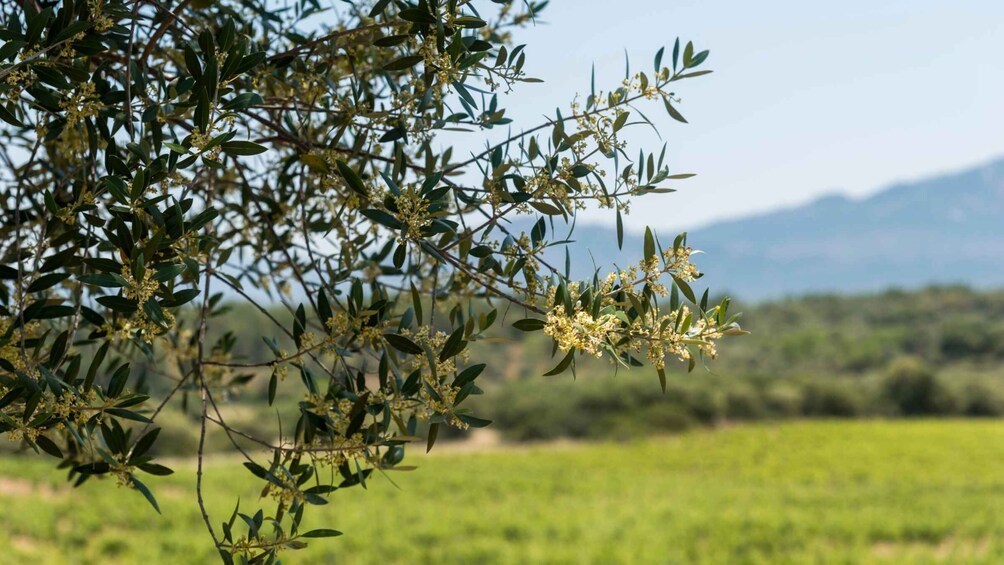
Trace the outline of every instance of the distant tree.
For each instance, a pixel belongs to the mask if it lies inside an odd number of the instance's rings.
[[[3,141],[3,247],[0,256],[0,433],[59,459],[75,484],[107,474],[158,504],[139,476],[171,473],[149,455],[158,435],[157,418],[167,403],[193,397],[200,424],[196,497],[214,544],[225,562],[273,562],[278,551],[339,532],[299,529],[304,509],[399,463],[421,429],[430,449],[441,426],[478,427],[490,423],[461,408],[486,366],[469,360],[466,348],[512,310],[519,330],[546,332],[559,355],[552,375],[574,368],[577,353],[604,356],[627,367],[649,362],[664,380],[666,359],[694,360],[714,353],[717,338],[740,330],[726,308],[697,298],[689,285],[698,277],[684,234],[663,249],[650,231],[638,265],[578,282],[542,254],[567,238],[550,236],[589,204],[612,210],[621,235],[629,201],[691,175],[671,174],[664,153],[629,153],[621,134],[628,125],[653,125],[635,105],[653,100],[682,123],[672,89],[679,82],[711,71],[698,70],[709,54],[686,43],[658,53],[651,72],[633,74],[609,92],[596,90],[537,126],[516,130],[499,98],[526,82],[524,46],[512,44],[512,31],[533,21],[547,2],[447,0],[302,1],[238,0],[25,0],[0,7],[0,135]],[[203,503],[203,452],[207,427],[222,428],[241,452],[248,470],[263,481],[268,510],[242,507],[224,521],[210,519]],[[280,387],[303,387],[302,402],[267,438],[229,426],[219,406],[233,390],[257,379],[267,382],[269,405]],[[259,330],[272,358],[261,364],[232,358],[233,336],[206,339],[230,299],[255,304],[276,326]],[[289,310],[287,325],[266,306],[277,303]],[[525,230],[508,220],[514,216],[531,216]]]
[[[886,398],[899,413],[908,416],[954,413],[957,409],[955,400],[952,395],[937,379],[932,371],[927,368],[922,360],[910,357],[905,357],[896,360],[892,363],[883,381],[883,391]]]

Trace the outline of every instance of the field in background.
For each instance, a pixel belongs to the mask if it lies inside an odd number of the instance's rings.
[[[392,474],[400,489],[377,476],[367,488],[337,492],[309,525],[332,525],[347,535],[313,542],[308,550],[288,554],[285,563],[793,563],[1004,562],[1004,427],[997,420],[814,422],[750,425],[619,444],[552,444],[410,457],[419,470]],[[194,473],[190,462],[176,463],[177,475],[149,482],[161,502],[165,516],[156,515],[138,494],[105,482],[88,484],[72,497],[60,474],[38,459],[0,458],[0,543],[7,562],[68,563],[202,563],[211,558],[201,520],[191,496]],[[250,503],[255,498],[256,480],[228,455],[211,460],[208,478],[211,510],[218,522],[228,517],[237,494]]]

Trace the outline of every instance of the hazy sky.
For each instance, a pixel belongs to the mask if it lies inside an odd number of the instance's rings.
[[[678,90],[689,126],[669,121],[659,103],[646,113],[660,118],[673,172],[697,172],[699,176],[679,184],[679,193],[648,197],[633,208],[631,224],[687,229],[714,220],[798,204],[832,192],[863,195],[893,183],[975,164],[1004,154],[1004,1],[854,0],[841,2],[706,0],[554,0],[537,26],[519,33],[517,41],[528,44],[528,72],[547,81],[545,85],[524,85],[506,102],[525,126],[558,106],[565,107],[575,92],[588,92],[590,65],[596,64],[598,89],[623,79],[625,48],[634,66],[650,71],[655,51],[678,36],[712,52],[705,68],[715,69],[712,75],[682,82]]]

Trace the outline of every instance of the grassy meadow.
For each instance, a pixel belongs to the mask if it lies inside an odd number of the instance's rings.
[[[735,563],[1004,563],[1004,426],[994,420],[869,420],[746,425],[622,443],[554,443],[471,452],[445,449],[428,456],[411,456],[418,470],[392,474],[397,487],[377,476],[367,487],[337,492],[307,525],[326,523],[346,532],[342,537],[313,541],[308,549],[286,554],[285,563]],[[139,494],[108,483],[90,482],[72,496],[60,473],[37,458],[0,458],[0,545],[10,563],[202,563],[213,558],[193,499],[194,466],[189,462],[177,462],[175,476],[149,480],[164,510],[163,517],[153,512]],[[217,523],[229,515],[236,496],[253,501],[257,481],[230,456],[217,456],[208,464],[209,505]]]

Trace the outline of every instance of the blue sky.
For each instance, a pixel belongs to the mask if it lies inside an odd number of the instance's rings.
[[[884,0],[838,2],[697,0],[554,0],[537,27],[519,32],[516,42],[528,44],[528,73],[547,81],[542,85],[523,85],[505,102],[523,127],[535,124],[539,115],[567,105],[576,92],[588,92],[590,66],[596,64],[598,87],[617,83],[623,76],[625,48],[636,66],[649,70],[654,52],[678,36],[712,52],[706,67],[716,70],[712,75],[684,82],[678,90],[689,125],[675,124],[656,105],[646,114],[659,116],[674,172],[696,172],[699,176],[679,184],[679,193],[647,197],[633,207],[631,227],[647,224],[666,229],[688,229],[713,221],[797,204],[834,192],[862,196],[895,182],[965,167],[1004,155],[1004,59],[1004,3],[983,1]],[[657,139],[644,135],[636,140],[658,150]],[[588,214],[595,221],[613,221],[611,214]]]

